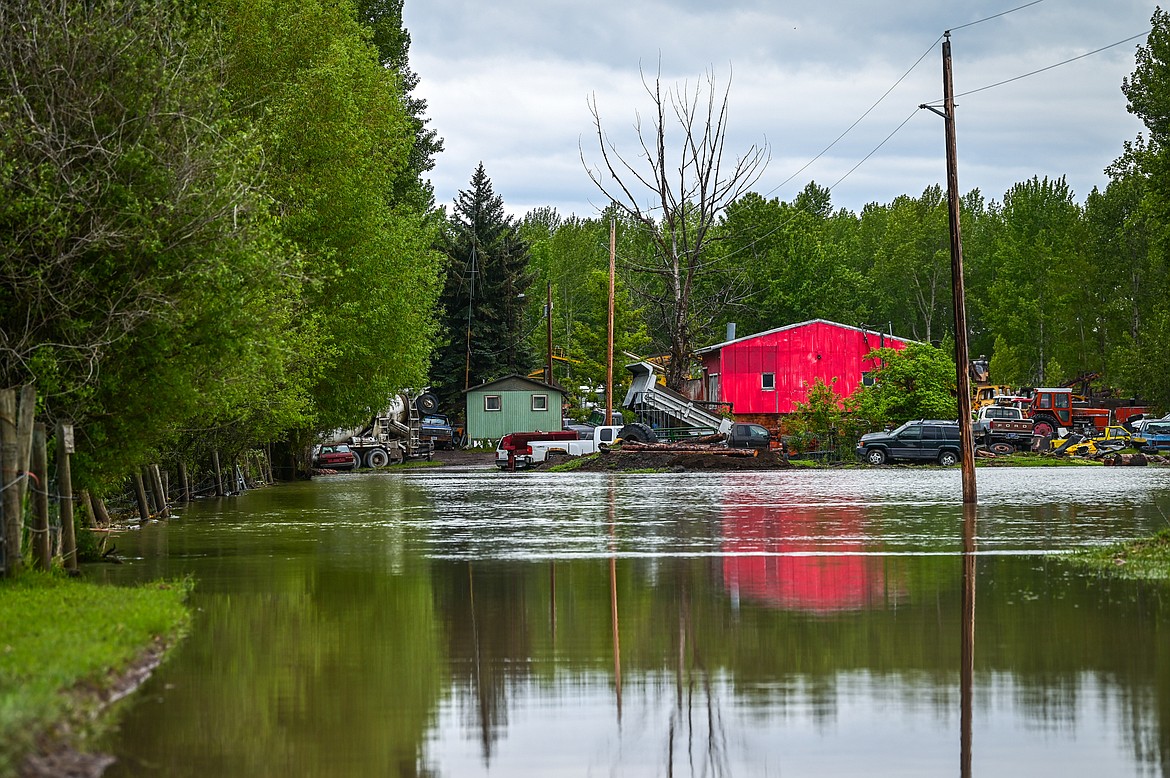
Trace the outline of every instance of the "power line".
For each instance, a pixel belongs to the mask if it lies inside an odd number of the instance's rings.
[[[1001,17],[1038,4],[1044,0],[1032,0],[1034,1],[1021,6],[990,16],[958,26],[950,28],[950,32],[972,26]]]
[[[1051,70],[1070,63],[1099,53],[1139,38],[1148,36],[1153,30],[1145,31],[1116,42],[1043,68],[979,88],[956,94],[956,98],[984,91]]]
[[[783,181],[764,194],[765,198],[786,185],[808,168],[834,147],[872,112],[898,86],[910,75],[932,51],[934,46],[945,36],[940,35],[906,71],[887,90],[846,129],[822,150]],[[1045,0],[1034,0],[1032,2],[986,17],[951,28],[952,31],[972,26],[1013,13],[1038,4]],[[881,144],[867,155],[863,162],[889,140],[889,136]],[[904,126],[908,119],[898,127]],[[850,172],[856,169],[856,165]]]

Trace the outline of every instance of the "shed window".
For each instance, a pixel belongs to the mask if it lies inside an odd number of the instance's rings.
[[[775,374],[772,372],[766,372],[761,374],[761,387],[763,391],[775,391]]]
[[[485,412],[498,412],[502,411],[502,399],[500,395],[484,395],[484,408]]]
[[[531,409],[535,412],[542,412],[548,410],[548,395],[544,394],[533,394],[531,398]]]
[[[861,385],[865,387],[872,387],[876,385],[873,371],[863,371],[861,377]]]

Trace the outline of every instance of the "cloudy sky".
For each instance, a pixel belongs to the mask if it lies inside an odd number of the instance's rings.
[[[730,81],[729,154],[745,153],[753,144],[767,144],[771,160],[755,190],[789,201],[811,180],[832,188],[833,205],[854,210],[945,182],[943,119],[916,106],[941,98],[941,34],[951,28],[954,81],[958,95],[1056,64],[1148,31],[1155,3],[1138,0],[1046,0],[988,21],[972,23],[1024,5],[1029,0],[805,0],[729,0],[721,3],[695,0],[494,0],[405,0],[404,22],[412,38],[411,64],[422,80],[416,93],[429,101],[427,116],[446,144],[432,175],[437,203],[449,206],[481,160],[507,210],[520,216],[535,207],[553,206],[563,215],[595,216],[605,200],[586,175],[581,158],[594,165],[599,159],[588,101],[595,98],[604,127],[619,151],[636,161],[634,121],[652,107],[641,80],[660,72],[664,85],[697,84],[712,72],[721,89]],[[979,189],[988,200],[1000,200],[1010,185],[1034,176],[1066,176],[1078,200],[1106,181],[1103,170],[1142,127],[1128,112],[1119,84],[1133,70],[1135,49],[1145,36],[1055,69],[957,99],[957,128],[960,189]],[[904,76],[900,84],[831,150],[798,173]],[[909,118],[898,132],[853,173],[848,172]]]

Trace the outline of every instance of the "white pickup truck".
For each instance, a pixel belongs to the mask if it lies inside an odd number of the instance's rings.
[[[496,464],[502,469],[515,469],[524,468],[546,461],[550,455],[582,456],[595,453],[603,446],[611,445],[618,440],[622,426],[599,426],[593,428],[591,438],[582,438],[579,433],[564,431],[552,433],[512,433],[501,440],[496,452]]]

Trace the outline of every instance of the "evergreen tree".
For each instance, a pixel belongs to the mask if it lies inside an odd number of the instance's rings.
[[[446,408],[460,407],[462,389],[511,374],[526,374],[536,361],[528,341],[529,331],[541,323],[525,320],[525,297],[534,277],[529,268],[529,245],[521,238],[516,220],[505,214],[502,198],[496,194],[481,162],[472,176],[470,189],[460,191],[444,236],[447,276],[441,299],[445,313],[443,322],[449,342],[437,352],[431,372],[431,385]]]

